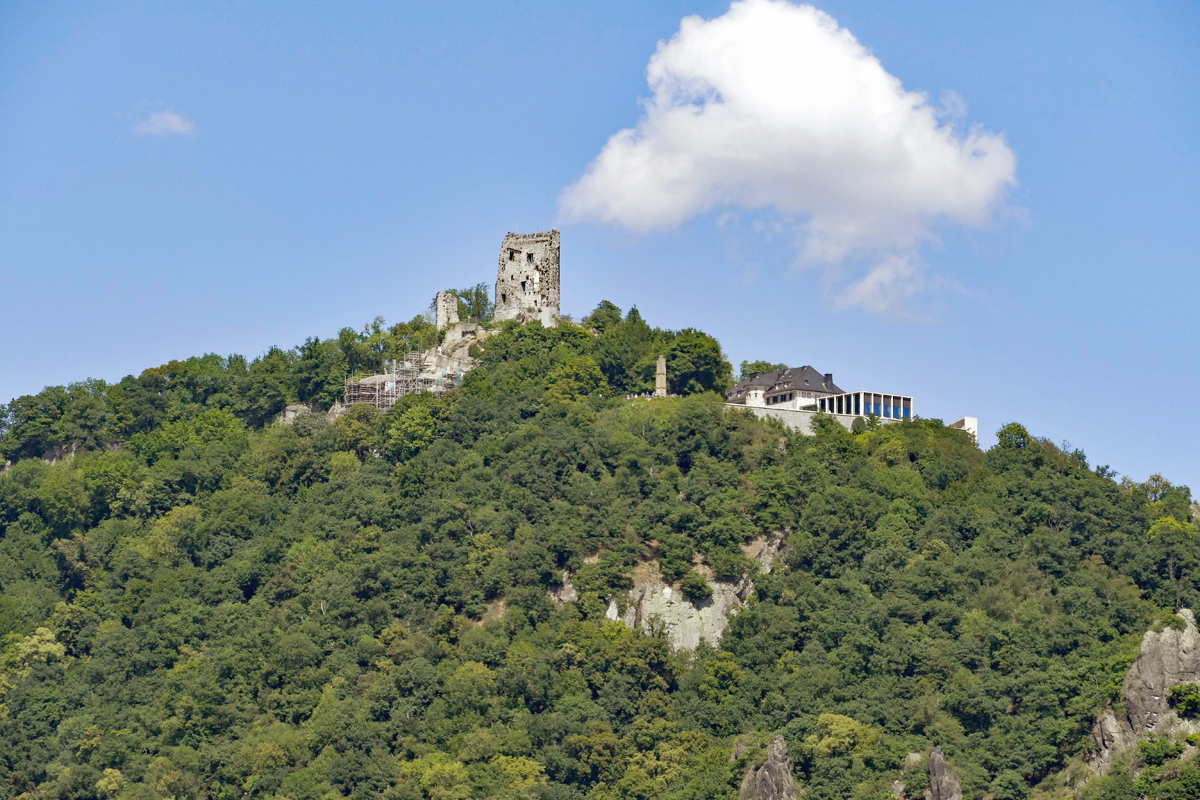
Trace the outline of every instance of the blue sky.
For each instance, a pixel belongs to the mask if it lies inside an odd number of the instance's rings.
[[[832,371],[840,386],[911,394],[924,417],[979,416],[986,447],[1004,422],[1019,420],[1035,434],[1084,449],[1091,461],[1143,481],[1152,471],[1200,488],[1197,343],[1200,338],[1200,5],[1166,1],[1157,3],[1007,4],[832,2],[818,4],[909,91],[925,92],[931,106],[951,108],[959,138],[974,128],[1001,137],[1015,158],[1015,182],[972,224],[934,213],[918,226],[918,242],[820,265],[804,259],[805,223],[824,207],[786,208],[721,194],[666,225],[650,227],[563,211],[563,191],[580,180],[613,134],[640,124],[653,97],[646,70],[659,42],[677,35],[683,17],[722,18],[729,3],[685,2],[378,4],[125,2],[0,4],[0,291],[6,340],[0,373],[0,399],[92,376],[112,381],[165,361],[211,351],[254,355],[381,317],[411,319],[438,289],[491,281],[504,232],[562,229],[563,311],[580,317],[602,299],[638,308],[653,325],[702,328],[718,337],[732,362],[758,358]],[[894,305],[849,302],[848,288],[894,251],[915,267],[919,282]],[[771,88],[785,105],[812,75],[781,74]],[[840,167],[821,178],[835,195]]]

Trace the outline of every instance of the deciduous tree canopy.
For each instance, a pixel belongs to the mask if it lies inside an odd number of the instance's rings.
[[[437,335],[423,318],[389,328],[382,321],[253,360],[205,356],[167,364],[110,386],[97,381],[50,389],[4,406],[0,450],[12,463],[0,481],[0,798],[379,797],[414,799],[728,798],[781,732],[809,798],[891,798],[894,779],[921,797],[923,766],[905,758],[939,745],[962,776],[965,797],[1023,798],[1084,754],[1095,710],[1114,698],[1145,627],[1200,599],[1194,570],[1199,552],[1188,490],[1163,480],[1118,483],[1083,457],[1008,424],[994,449],[982,453],[967,434],[926,419],[851,432],[828,420],[806,438],[722,403],[732,373],[715,340],[697,331],[664,332],[606,302],[579,326],[503,325],[474,350],[482,364],[446,397],[408,396],[387,412],[359,405],[330,425],[323,414],[302,415],[287,427],[272,420],[288,401],[332,404],[345,380]],[[607,620],[608,601],[626,602],[633,568],[650,560],[696,604],[709,601],[704,573],[735,582],[753,571],[754,590],[719,642],[673,653],[666,638]],[[1157,791],[1192,779],[1167,744],[1143,754]],[[777,530],[787,535],[772,572],[760,575],[742,545]],[[627,401],[624,395],[651,389],[657,356],[666,355],[673,398]],[[569,571],[579,598],[562,605],[550,596]],[[1118,791],[1133,779],[1120,770],[1088,791]],[[40,457],[70,446],[76,456],[50,465]]]

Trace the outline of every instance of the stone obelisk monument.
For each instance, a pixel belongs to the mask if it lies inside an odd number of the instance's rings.
[[[665,356],[660,355],[657,360],[654,397],[667,397],[666,361]]]

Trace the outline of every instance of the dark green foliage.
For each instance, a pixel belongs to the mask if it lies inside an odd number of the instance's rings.
[[[724,359],[719,344],[714,338],[694,329],[684,329],[670,338],[665,348],[668,384],[672,394],[685,395],[708,391],[722,393],[732,388],[731,367]]]
[[[689,571],[683,575],[679,582],[681,591],[691,602],[699,604],[712,596],[712,590],[703,576],[693,571]]]
[[[446,397],[409,396],[387,412],[359,405],[330,425],[322,414],[301,415],[292,426],[270,424],[282,402],[333,403],[346,376],[378,367],[435,334],[423,318],[387,328],[382,321],[255,360],[210,356],[168,363],[109,387],[96,381],[17,399],[4,408],[0,447],[12,464],[0,485],[0,797],[372,797],[447,800],[477,796],[524,800],[731,798],[775,732],[785,736],[806,793],[815,800],[888,797],[897,778],[920,795],[924,773],[903,757],[940,745],[963,778],[965,797],[1024,798],[1086,751],[1095,710],[1114,699],[1145,627],[1198,600],[1189,492],[1162,479],[1115,484],[1110,474],[1012,424],[986,454],[963,433],[929,420],[848,430],[824,415],[806,438],[727,407],[718,393],[732,377],[714,339],[695,331],[661,331],[605,302],[581,326],[500,325],[475,350],[482,364]],[[700,606],[713,591],[703,574],[753,589],[719,642],[676,654],[651,620],[649,635],[606,619],[612,600],[624,611],[634,577],[658,571]],[[1147,743],[1137,784],[1125,764],[1087,786],[1084,797],[1196,797],[1200,775],[1172,741]],[[675,399],[625,401],[621,395],[647,390],[657,356],[666,355]],[[769,574],[747,555],[776,533],[785,545]],[[77,455],[52,466],[36,457],[72,445]],[[1172,694],[1177,709],[1190,709],[1197,692],[1184,685]],[[565,572],[579,598],[560,606]],[[735,739],[750,747],[731,761]]]
[[[1138,748],[1140,759],[1143,764],[1153,766],[1161,766],[1166,760],[1178,757],[1183,751],[1183,744],[1170,737],[1164,736],[1153,736],[1140,741]]]
[[[659,339],[658,333],[646,324],[635,307],[630,310],[623,321],[613,321],[620,312],[615,306],[607,307],[603,302],[593,315],[599,314],[599,323],[604,326],[591,349],[593,355],[610,386],[615,390],[623,393],[648,391],[653,389],[653,372],[651,372],[651,383],[647,386],[644,376],[637,366],[647,360],[656,361],[657,353],[651,356]]]
[[[461,321],[488,322],[492,320],[494,311],[494,305],[491,298],[489,285],[485,283],[480,283],[465,289],[455,290],[448,290],[458,298],[458,314]]]
[[[1200,716],[1200,686],[1194,683],[1185,683],[1169,688],[1169,702],[1181,717],[1191,717]]]
[[[738,380],[744,380],[755,373],[770,373],[788,369],[788,365],[758,360],[759,361],[742,361],[740,365],[740,371]]]
[[[382,370],[387,362],[399,359],[410,349],[429,349],[436,341],[436,327],[422,316],[387,328],[382,318],[375,319],[359,332],[345,327],[334,340],[309,339],[296,350],[285,351],[272,347],[266,354],[248,363],[242,356],[221,357],[213,354],[163,364],[111,386],[95,379],[63,387],[49,387],[39,394],[17,398],[0,407],[0,459],[11,461],[77,451],[97,451],[129,442],[166,424],[188,425],[193,418],[215,411],[231,414],[250,428],[262,427],[273,421],[288,403],[303,402],[325,410],[343,396],[346,377]]]
[[[609,301],[601,301],[593,312],[583,319],[581,323],[585,327],[594,330],[601,335],[622,322],[621,309]]]

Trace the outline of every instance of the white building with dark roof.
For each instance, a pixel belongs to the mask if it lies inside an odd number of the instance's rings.
[[[770,407],[785,410],[817,410],[820,399],[828,396],[844,394],[843,390],[834,384],[832,373],[821,374],[810,366],[765,373],[755,372],[737,384],[727,395],[727,403],[754,407]]]
[[[779,419],[786,427],[798,429],[805,433],[812,433],[815,413],[828,413],[849,429],[856,418],[873,416],[882,424],[915,419],[912,396],[889,393],[843,390],[834,383],[832,373],[820,373],[810,366],[765,373],[754,372],[738,383],[727,395],[727,404],[753,410],[756,416]],[[976,436],[977,422],[972,418],[966,418],[950,427],[959,427]]]

